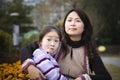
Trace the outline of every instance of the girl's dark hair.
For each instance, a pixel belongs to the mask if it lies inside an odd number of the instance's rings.
[[[53,30],[56,31],[59,36],[60,42],[62,38],[61,34],[60,29],[54,26],[46,26],[42,28],[40,32],[39,38],[39,42],[41,42],[41,41],[46,34]]]
[[[69,11],[66,15],[63,22],[63,26],[61,27],[62,31],[61,29],[63,36],[64,34],[64,40],[65,44],[68,40],[66,40],[71,38],[67,38],[70,36],[65,32],[65,24],[67,16],[72,12],[75,11],[81,19],[83,21],[84,25],[84,32],[82,34],[82,38],[81,38],[84,43],[84,44],[86,48],[88,57],[91,58],[93,57],[93,53],[97,52],[96,51],[96,50],[92,41],[92,39],[93,29],[89,19],[86,13],[80,9],[73,9]],[[66,46],[65,49],[66,47],[66,51],[64,55],[65,56],[66,56],[68,52],[67,53],[68,50]]]

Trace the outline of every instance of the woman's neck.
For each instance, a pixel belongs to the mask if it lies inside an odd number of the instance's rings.
[[[70,35],[70,39],[73,41],[80,41],[81,39],[81,37],[79,36],[73,36],[75,35],[71,36]]]
[[[83,46],[84,45],[84,41],[80,38],[75,37],[77,38],[73,37],[75,38],[71,37],[67,37],[66,36],[67,44],[73,48],[77,48]]]

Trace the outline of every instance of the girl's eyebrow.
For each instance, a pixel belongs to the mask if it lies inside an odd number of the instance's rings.
[[[54,37],[52,36],[46,36],[49,37]],[[60,37],[55,37],[58,38]]]

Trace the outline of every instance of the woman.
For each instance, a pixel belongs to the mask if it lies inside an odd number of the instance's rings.
[[[91,36],[92,38],[93,29],[88,17],[85,12],[79,9],[73,9],[69,11],[66,16],[63,23],[62,30],[63,36],[64,36],[59,54],[57,57],[57,60],[61,70],[61,73],[71,78],[71,80],[77,78],[78,76],[78,79],[76,80],[112,80],[110,75],[106,69],[101,59],[96,50],[95,45],[92,41]],[[27,68],[23,70],[25,71],[26,70],[30,74],[32,79],[37,79],[41,77],[41,76],[45,77],[36,69],[34,65],[30,65],[29,62],[30,64],[32,60],[27,58],[31,58],[33,50],[37,47],[38,47],[37,44],[33,43],[22,49],[20,53],[21,55],[21,60],[23,64],[27,64]],[[64,44],[66,45],[63,45]],[[33,70],[30,70],[31,69]],[[32,74],[33,73],[35,74]]]

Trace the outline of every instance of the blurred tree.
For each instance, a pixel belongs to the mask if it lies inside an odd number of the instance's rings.
[[[0,18],[1,16],[0,23],[0,29],[1,29],[7,32],[12,33],[12,29],[14,20],[13,17],[10,16],[10,14],[15,12],[19,13],[19,18],[18,16],[17,22],[18,24],[31,23],[32,23],[32,18],[27,15],[30,13],[30,12],[32,8],[33,7],[30,7],[23,5],[23,0],[14,0],[11,2],[5,2],[4,0],[0,0],[1,2],[0,3],[0,7],[4,6],[4,8],[0,9]]]
[[[9,52],[13,49],[12,40],[12,36],[5,32],[1,30],[0,31],[0,46],[1,44],[0,49],[0,53]]]
[[[119,24],[120,18],[120,10],[119,9],[120,5],[120,1],[118,0],[107,0],[103,1],[104,0],[100,1],[99,0],[98,10],[98,14],[100,14],[102,16],[103,20],[101,20],[105,22],[101,22],[105,24],[102,26],[104,26],[100,31],[98,35],[102,40],[104,43],[111,44],[118,44],[116,45],[120,44],[120,39],[119,35],[120,31],[120,22]]]
[[[41,22],[40,27],[40,28],[43,27],[43,26],[48,24],[49,20],[49,16],[50,12],[48,11],[50,11],[48,6],[47,8],[47,3],[44,1],[40,1],[42,2],[38,5],[36,7],[37,15],[39,16],[36,16],[37,22],[38,20],[40,24]]]

